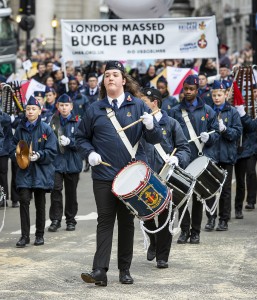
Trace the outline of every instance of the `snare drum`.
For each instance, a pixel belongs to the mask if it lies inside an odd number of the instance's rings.
[[[220,192],[226,179],[227,173],[226,171],[220,168],[209,158],[204,156],[199,157],[189,164],[185,171],[189,173],[196,178],[195,190],[194,191],[202,200],[206,200],[211,198]]]
[[[148,220],[153,218],[157,215],[161,213],[168,205],[171,200],[171,193],[169,189],[160,179],[156,173],[145,163],[141,161],[137,161],[131,163],[125,167],[118,173],[113,182],[112,187],[112,191],[118,198],[122,200],[129,209],[139,218],[143,220]]]
[[[172,167],[168,166],[162,173],[162,177],[166,182],[166,183],[172,190],[172,196],[173,204],[178,208],[180,208],[188,198],[192,195],[195,184],[196,181],[194,177],[181,168],[177,166]]]

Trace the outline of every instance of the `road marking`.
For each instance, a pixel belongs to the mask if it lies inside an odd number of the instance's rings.
[[[87,215],[83,215],[77,216],[75,217],[76,221],[83,221],[92,220],[96,220],[98,215],[97,214],[96,212],[92,212]],[[34,234],[36,230],[35,225],[32,225],[30,228],[30,234]],[[45,228],[49,227],[51,223],[51,221],[52,220],[48,219],[45,224]],[[21,230],[16,230],[18,231],[11,232],[11,234],[21,234]],[[62,220],[65,220],[65,216],[64,217],[63,215]]]

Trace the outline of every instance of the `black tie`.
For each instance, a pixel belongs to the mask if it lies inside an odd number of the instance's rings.
[[[33,124],[29,124],[28,128],[30,132],[33,130],[34,125]]]
[[[91,95],[94,95],[94,90],[91,90]]]
[[[113,109],[116,113],[118,109],[117,101],[118,103],[117,99],[113,99],[112,101],[113,107]]]

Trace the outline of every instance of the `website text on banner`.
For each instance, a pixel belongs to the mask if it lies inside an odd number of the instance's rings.
[[[216,21],[215,16],[210,17],[159,19],[126,20],[122,19],[114,20],[61,20],[62,30],[62,42],[63,56],[65,61],[72,60],[110,60],[115,59],[120,60],[143,59],[154,59],[177,58],[177,59],[218,57],[216,26]]]

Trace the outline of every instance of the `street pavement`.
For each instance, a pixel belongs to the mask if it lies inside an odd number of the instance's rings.
[[[117,259],[117,228],[115,227],[112,255],[108,275],[108,287],[98,287],[93,284],[86,284],[81,280],[80,273],[91,270],[93,257],[96,246],[95,242],[97,218],[92,189],[92,181],[89,173],[81,173],[78,189],[78,195],[79,207],[76,231],[68,233],[65,229],[65,220],[63,220],[61,228],[55,233],[51,233],[46,230],[44,246],[34,246],[35,211],[33,199],[31,203],[31,242],[26,248],[18,249],[15,245],[20,236],[20,230],[19,209],[8,207],[6,211],[5,223],[3,229],[0,233],[0,299],[111,299],[115,300],[154,299],[257,299],[257,209],[250,211],[244,211],[244,220],[235,220],[233,209],[228,232],[206,232],[202,229],[201,236],[201,241],[199,245],[184,244],[180,245],[176,243],[177,235],[173,240],[168,269],[156,269],[156,262],[150,262],[146,260],[146,253],[144,249],[143,238],[139,225],[139,221],[135,219],[135,232],[134,255],[131,269],[131,273],[135,281],[133,285],[121,285],[118,280]],[[3,220],[4,210],[0,209],[0,226]],[[47,200],[47,219],[49,206],[49,194]],[[206,223],[206,218],[204,213],[202,228]],[[51,224],[48,219],[47,227]],[[233,184],[233,198],[235,188]]]

